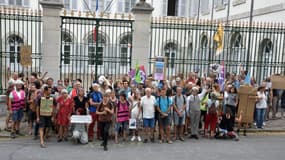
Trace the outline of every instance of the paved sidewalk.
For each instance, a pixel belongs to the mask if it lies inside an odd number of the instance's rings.
[[[281,132],[285,133],[285,119],[281,119],[280,116],[281,117],[279,113],[278,115],[276,116],[280,118],[278,118],[274,120],[269,120],[265,122],[266,124],[264,129],[256,129],[255,126],[250,126],[252,127],[247,130],[248,133],[268,132]],[[6,118],[4,114],[3,114],[1,115],[0,116],[0,130],[1,128],[0,134],[0,138],[6,137],[6,138],[10,136],[10,132],[4,131],[5,126],[5,122]],[[22,137],[29,137],[28,132],[28,126],[27,122],[22,122],[21,124],[21,128],[23,128],[19,131],[25,136]],[[242,132],[242,129],[241,130]]]

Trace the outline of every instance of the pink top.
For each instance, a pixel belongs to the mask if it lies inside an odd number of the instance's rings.
[[[117,115],[117,122],[124,122],[129,120],[129,104],[127,102],[123,103],[122,103],[119,101],[117,105],[117,110],[118,108]]]

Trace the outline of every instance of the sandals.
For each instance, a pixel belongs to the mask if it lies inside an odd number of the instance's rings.
[[[42,148],[46,148],[46,145],[44,144],[40,144],[41,149]]]

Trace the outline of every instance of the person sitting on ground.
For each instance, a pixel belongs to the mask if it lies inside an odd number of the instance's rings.
[[[219,137],[228,138],[226,137],[232,138],[237,141],[239,140],[239,139],[238,135],[234,132],[234,128],[235,120],[238,121],[240,121],[241,117],[241,113],[239,117],[239,118],[234,119],[236,118],[234,117],[232,112],[230,108],[227,108],[226,111],[226,113],[222,115],[221,120],[219,126],[219,132],[218,136],[215,137]]]
[[[75,143],[87,144],[88,142],[88,138],[86,124],[78,123],[74,125],[73,134],[72,133],[72,138]],[[83,108],[79,108],[75,111],[76,113],[76,115],[85,115],[85,110]]]

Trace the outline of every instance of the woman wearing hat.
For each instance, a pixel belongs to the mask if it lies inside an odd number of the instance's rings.
[[[15,81],[16,89],[12,91],[9,95],[9,100],[8,104],[9,110],[12,116],[12,127],[11,138],[15,138],[17,136],[14,134],[19,134],[20,124],[21,121],[23,117],[23,110],[25,106],[25,91],[23,90],[22,89],[24,83],[20,80]]]
[[[59,126],[58,141],[59,142],[61,142],[64,137],[65,142],[66,140],[67,142],[67,131],[70,120],[70,119],[72,112],[73,106],[73,102],[71,98],[69,98],[68,93],[69,92],[65,89],[64,88],[61,92],[61,96],[58,98],[57,103],[57,108],[58,112],[57,117],[57,122]]]

